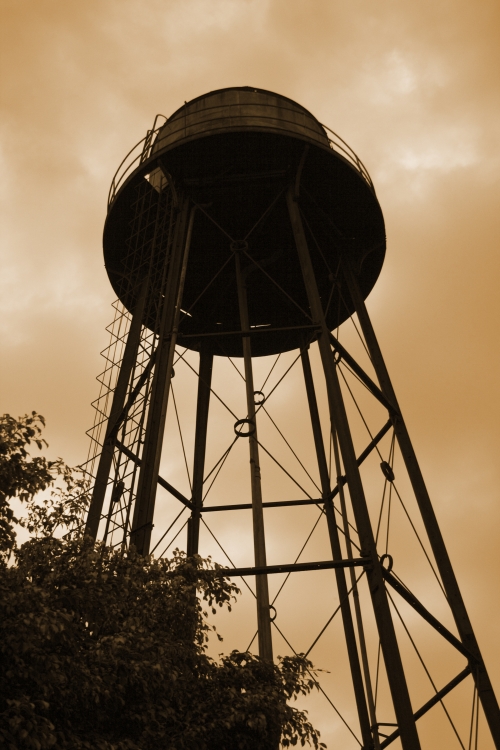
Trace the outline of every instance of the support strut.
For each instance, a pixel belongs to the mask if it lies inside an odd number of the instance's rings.
[[[342,560],[342,554],[339,536],[331,497],[330,482],[317,402],[309,357],[308,348],[304,347],[301,350],[301,358],[315,446],[322,490],[323,499],[333,560]],[[370,722],[357,646],[344,569],[336,569],[335,573],[348,654],[363,744],[363,748],[369,749],[374,746],[370,726]]]
[[[199,535],[201,512],[203,501],[203,482],[207,436],[208,419],[210,398],[213,361],[213,354],[206,351],[202,344],[200,355],[196,423],[193,470],[192,504],[194,505],[188,524],[187,556],[198,554],[199,544]]]
[[[343,265],[344,276],[349,290],[381,389],[386,397],[397,409],[397,413],[392,415],[394,429],[433,552],[451,610],[461,639],[465,647],[473,656],[477,663],[473,673],[479,696],[496,748],[500,750],[500,709],[475,636],[453,569],[409,434],[401,413],[385,362],[354,273],[350,263],[345,259]]]
[[[149,551],[165,423],[168,403],[179,320],[181,309],[183,288],[187,267],[195,208],[191,209],[188,223],[189,201],[185,197],[176,223],[163,309],[155,367],[146,429],[144,446],[131,534],[131,544],[134,544],[139,554],[147,555]]]
[[[249,432],[248,438],[249,443],[254,547],[255,563],[256,567],[263,567],[267,566],[262,500],[261,479],[257,430],[250,335],[242,337],[247,407],[247,419],[252,428]],[[262,658],[272,661],[273,657],[268,583],[267,574],[258,574],[256,580],[258,635],[259,653]],[[241,252],[237,247],[233,248],[235,257],[237,288],[241,328],[244,333],[250,332],[250,326],[248,312],[247,293],[244,275],[241,266]]]
[[[360,476],[346,412],[329,338],[329,334],[324,315],[299,208],[292,186],[287,193],[287,204],[308,300],[314,323],[321,325],[321,331],[318,342],[326,381],[331,423],[337,433],[358,532],[362,548],[362,554],[370,557],[373,567],[366,572],[393,703],[404,750],[421,750],[402,662],[388,601],[363,487]]]

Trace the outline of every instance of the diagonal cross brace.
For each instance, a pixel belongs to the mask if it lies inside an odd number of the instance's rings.
[[[415,721],[422,717],[426,713],[435,705],[439,702],[468,676],[471,672],[470,666],[467,666],[464,670],[439,691],[414,714]],[[390,735],[380,744],[381,750],[385,748],[400,736],[400,731],[398,729]]]
[[[438,632],[470,661],[475,662],[476,660],[472,653],[464,646],[462,642],[437,620],[411,592],[408,588],[404,585],[389,571],[382,566],[383,575],[387,583],[391,585],[407,603],[411,606]]]
[[[156,357],[157,349],[154,350],[146,366],[140,376],[137,383],[130,394],[125,405],[112,426],[110,424],[107,439],[115,439],[119,429],[127,417],[129,412],[152,370]]]
[[[391,415],[399,416],[399,410],[389,400],[371,378],[367,374],[356,361],[331,333],[329,335],[331,346],[350,367],[376,399],[386,407]]]
[[[192,510],[194,506],[191,501],[186,498],[174,487],[164,479],[158,475],[158,484],[169,492],[188,508]],[[139,466],[141,466],[142,462],[140,458],[138,457],[129,449],[119,441],[117,439],[116,445],[127,457]]]

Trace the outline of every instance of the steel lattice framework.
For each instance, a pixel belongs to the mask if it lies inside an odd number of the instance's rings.
[[[500,749],[500,713],[364,300],[380,271],[386,242],[374,209],[367,229],[346,229],[313,191],[319,134],[294,102],[252,89],[229,89],[189,103],[159,128],[155,125],[112,183],[105,245],[108,272],[118,295],[96,412],[87,467],[94,483],[86,531],[113,546],[135,545],[140,553],[166,554],[175,542],[190,555],[212,551],[214,543],[230,565],[223,575],[240,576],[256,602],[257,638],[261,658],[273,659],[273,632],[291,652],[309,654],[321,644],[331,654],[340,648],[346,665],[337,688],[333,674],[321,690],[345,731],[341,747],[384,748],[398,742],[406,750],[438,745],[477,748],[480,704],[490,732],[480,737]],[[316,617],[308,617],[310,642],[296,645],[286,632],[294,625],[289,604],[277,607],[302,573],[337,597],[325,623],[321,596]],[[367,171],[342,140],[331,141],[324,146],[357,180],[346,199],[355,203],[364,190],[376,201]],[[274,113],[272,149],[276,152],[280,127],[288,127],[285,166],[278,170],[263,147],[254,134],[269,136],[269,110],[280,99],[280,118]],[[252,529],[253,563],[235,565],[225,547],[241,528]],[[269,565],[266,532],[271,512],[280,532],[280,550],[287,543],[288,562]],[[213,125],[216,110],[218,143],[199,175],[192,177],[199,141],[206,150],[208,120]],[[430,639],[449,676],[437,683],[416,641]],[[187,489],[160,472],[163,451],[173,476],[185,465]],[[293,420],[277,398],[293,378]],[[245,473],[237,478],[228,469],[234,456],[247,452]],[[190,376],[191,427],[186,431],[183,413]],[[466,731],[463,714],[465,684],[473,697]],[[428,689],[413,679],[415,657],[429,682]],[[293,552],[297,524],[291,514],[308,530],[298,548]],[[449,734],[434,717],[440,705]],[[299,441],[294,427],[298,422],[305,433]],[[155,507],[157,492],[163,493],[160,511]],[[230,124],[220,125],[232,105]],[[300,586],[289,601],[305,595]],[[404,556],[413,543],[411,565]],[[222,170],[221,142],[227,147]],[[253,199],[255,211],[242,210]]]

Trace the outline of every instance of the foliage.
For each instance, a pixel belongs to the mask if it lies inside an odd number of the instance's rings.
[[[70,468],[60,458],[54,461],[49,461],[43,456],[29,457],[28,447],[34,444],[39,450],[48,445],[41,436],[45,421],[43,416],[33,413],[16,419],[7,413],[0,417],[0,555],[8,556],[15,546],[16,534],[13,526],[18,523],[36,536],[45,536],[53,534],[59,526],[69,527],[76,524],[81,520],[85,510],[85,491],[88,487],[88,482],[82,473]],[[18,498],[27,507],[27,517],[20,519],[16,518],[8,501],[14,497]],[[39,502],[37,494],[52,487],[51,493]]]
[[[16,421],[7,415],[2,422],[2,457],[0,486],[4,497],[18,497],[26,501],[31,519],[26,522],[37,536],[16,549],[12,530],[13,516],[5,515],[4,545],[13,551],[12,564],[0,563],[0,657],[3,668],[0,678],[0,745],[13,750],[70,750],[234,750],[277,749],[280,737],[283,748],[308,742],[319,748],[319,736],[304,714],[288,703],[316,686],[312,665],[303,656],[285,657],[273,665],[248,653],[233,652],[216,662],[205,652],[212,627],[209,623],[207,610],[230,606],[239,590],[223,576],[220,566],[176,551],[170,560],[139,557],[134,549],[124,552],[99,545],[80,535],[58,539],[53,536],[54,529],[79,520],[78,491],[83,486],[45,461],[28,460],[26,445],[43,443],[39,432],[44,420],[36,415]],[[37,490],[50,488],[61,475],[69,490],[52,495],[48,502],[34,502]]]

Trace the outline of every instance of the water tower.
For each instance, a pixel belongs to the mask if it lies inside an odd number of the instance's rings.
[[[500,748],[500,712],[364,301],[380,275],[385,253],[384,220],[368,172],[349,146],[293,100],[267,91],[245,87],[219,90],[189,101],[167,119],[157,117],[151,130],[123,162],[112,183],[104,232],[104,256],[107,273],[118,298],[92,436],[93,493],[86,532],[113,545],[135,545],[141,554],[161,553],[160,542],[173,533],[182,546],[182,528],[188,554],[204,554],[202,531],[217,514],[231,519],[226,528],[252,530],[253,556],[246,566],[232,566],[228,573],[255,582],[257,647],[261,658],[273,659],[273,633],[287,630],[268,591],[275,576],[322,576],[337,598],[337,612],[349,676],[341,688],[356,718],[343,747],[384,748],[394,743],[408,750],[439,746],[422,729],[429,714],[443,707],[457,737],[461,731],[445,703],[451,693],[469,683],[472,696],[470,735],[456,745],[477,741],[481,705],[495,748]],[[442,684],[432,683],[423,690],[411,688],[398,615],[409,613],[443,641],[459,670]],[[303,383],[290,399],[291,423],[301,398],[309,421],[292,444],[274,421],[277,430],[318,491],[307,491],[262,438],[264,416],[271,418],[271,397],[294,365]],[[435,597],[428,603],[405,582],[404,548],[394,531],[389,536],[397,496],[401,501],[426,563],[433,572],[450,617],[435,615]],[[284,540],[296,525],[293,513],[315,511],[328,541],[329,550],[320,557],[310,542],[308,562],[295,555],[269,565],[271,549],[266,534],[270,512],[279,515]],[[178,423],[190,491],[181,491],[172,477],[160,472],[162,456],[169,455],[168,415]],[[183,440],[173,385],[184,377],[182,366],[194,372],[197,384],[190,399],[195,407],[191,443]],[[214,500],[207,494],[235,446],[246,454],[245,469],[234,483],[233,493]],[[214,403],[224,405],[231,419],[227,448],[212,466],[206,459],[216,432],[209,430]],[[215,387],[216,369],[229,362],[241,377],[241,402],[237,410],[226,403],[224,384]],[[275,465],[299,487],[301,497],[280,497],[266,486],[265,462]],[[273,389],[255,380],[258,363],[268,361],[272,372],[280,358],[293,362]],[[346,321],[355,320],[364,351],[361,358],[341,339]],[[176,517],[165,529],[158,522],[157,492]],[[396,481],[395,456],[407,487],[412,496],[405,505]],[[374,405],[366,419],[354,395],[356,386]],[[353,423],[351,395],[367,429],[366,441]],[[314,456],[315,467],[306,467],[299,454],[302,449]],[[377,506],[373,487],[380,481],[384,490]],[[326,625],[313,643],[330,638]],[[367,422],[381,419],[374,430]],[[385,704],[380,697],[385,680]]]

